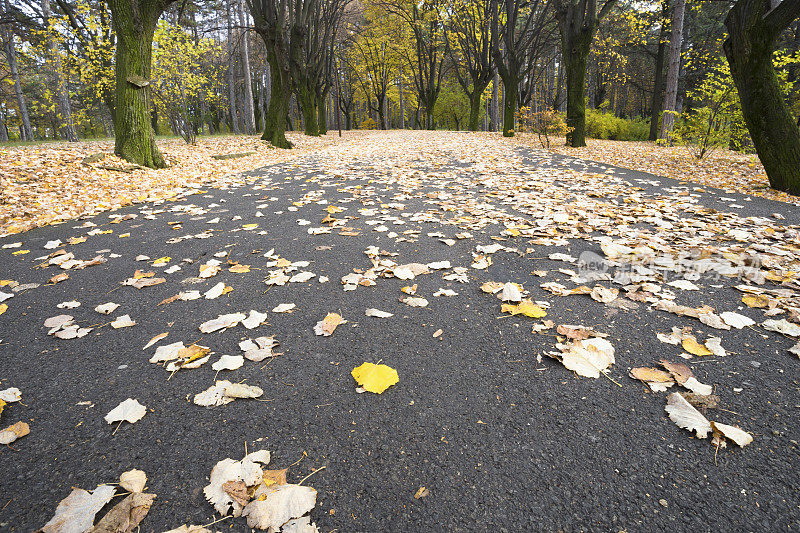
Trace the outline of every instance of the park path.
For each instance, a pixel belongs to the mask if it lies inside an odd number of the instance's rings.
[[[217,187],[188,191],[175,201],[146,204],[0,239],[6,310],[0,317],[0,389],[19,387],[23,400],[6,405],[0,426],[26,421],[31,433],[0,451],[0,531],[29,531],[45,524],[72,486],[90,490],[135,467],[148,473],[148,490],[158,495],[140,530],[162,531],[185,524],[207,524],[220,517],[202,494],[215,463],[261,449],[272,452],[271,468],[289,468],[289,483],[315,472],[305,483],[318,491],[311,517],[321,531],[481,531],[791,529],[800,527],[797,460],[800,395],[791,326],[798,327],[798,215],[794,207],[527,149],[482,135],[440,132],[388,132],[340,143],[294,161],[221,180]],[[719,448],[679,427],[664,414],[668,392],[656,392],[629,376],[630,368],[657,366],[659,359],[686,364],[700,383],[712,386],[718,407],[705,413],[710,420],[741,427],[755,438],[750,445]],[[587,336],[614,346],[614,363],[596,379],[575,375],[559,361]],[[208,363],[172,373],[149,361],[158,347],[180,341],[210,348]],[[208,408],[193,404],[194,396],[223,379],[261,387],[263,396]],[[400,381],[381,394],[358,393],[350,370],[368,361],[396,368]],[[227,371],[211,368],[223,355],[242,356],[241,341],[273,337],[277,355]],[[148,408],[136,424],[108,425],[102,417],[128,397]],[[239,312],[251,316],[253,330],[239,324],[206,334],[198,328],[209,320]],[[547,315],[537,318],[502,311],[501,295],[514,307],[517,293]],[[333,312],[345,319],[330,336],[315,335],[315,325]],[[245,517],[227,519],[209,529],[247,532]],[[43,323],[59,314],[73,317],[61,329],[61,338]],[[731,313],[753,320],[753,326],[736,329]],[[136,325],[114,328],[108,323],[125,315]],[[120,306],[106,316],[94,308],[109,301]],[[368,308],[393,314],[385,319],[365,315]],[[282,304],[295,304],[291,312],[274,312]],[[207,294],[221,282],[223,295]],[[789,326],[768,326],[784,318]]]

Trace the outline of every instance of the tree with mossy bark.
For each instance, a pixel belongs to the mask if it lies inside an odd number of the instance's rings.
[[[772,187],[796,195],[800,195],[800,130],[785,101],[772,61],[772,57],[779,37],[800,15],[800,0],[738,0],[726,17],[725,24],[728,30],[728,37],[724,43],[724,49],[739,96],[743,116],[754,145]]]
[[[115,153],[129,162],[152,168],[162,168],[166,166],[164,158],[156,146],[154,132],[150,121],[152,107],[150,81],[153,38],[157,22],[164,10],[176,0],[109,0],[113,27],[117,37],[117,46],[115,56],[115,90],[116,94],[115,125]]]
[[[291,148],[292,144],[286,138],[287,115],[291,95],[295,89],[292,68],[301,59],[305,36],[293,22],[298,17],[302,17],[303,8],[309,5],[305,0],[246,0],[252,17],[256,33],[261,37],[265,45],[267,61],[270,67],[271,91],[269,105],[264,118],[264,132],[261,138],[279,148]]]
[[[585,118],[585,84],[587,60],[593,38],[600,21],[616,4],[617,0],[606,0],[598,13],[596,0],[554,0],[556,18],[558,23],[562,47],[562,58],[566,73],[567,105],[567,125],[571,130],[567,137],[567,143],[573,147],[585,146],[586,123]]]
[[[504,97],[503,122],[503,136],[510,137],[514,136],[515,120],[518,106],[519,86],[522,79],[529,74],[535,63],[525,61],[528,50],[537,44],[546,29],[551,17],[548,3],[544,0],[491,0],[492,20],[492,56],[499,75],[503,83]]]

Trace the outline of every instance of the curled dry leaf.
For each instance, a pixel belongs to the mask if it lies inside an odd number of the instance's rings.
[[[712,430],[710,422],[682,396],[677,393],[671,393],[668,397],[668,401],[665,409],[670,419],[680,427],[695,432],[699,438],[707,438],[708,434]]]
[[[695,377],[691,369],[686,365],[682,363],[677,363],[661,360],[660,363],[674,378],[677,383],[691,391],[697,394],[704,395],[710,395],[713,391],[713,387],[699,382]]]
[[[287,484],[268,487],[260,485],[253,495],[253,499],[242,512],[242,516],[246,516],[249,527],[278,530],[291,519],[300,517],[311,511],[315,507],[317,491],[310,487],[292,484]]]
[[[248,329],[253,329],[265,323],[267,319],[268,315],[267,313],[261,313],[255,310],[251,310],[249,316],[240,323]]]
[[[212,364],[212,369],[216,371],[227,370],[235,370],[243,366],[244,362],[244,357],[242,356],[222,355],[219,360]]]
[[[145,472],[137,469],[134,469],[127,471],[120,475],[120,486],[124,489],[131,492],[143,492],[147,479]]]
[[[204,494],[209,502],[215,507],[216,511],[223,515],[231,514],[235,517],[240,516],[244,507],[233,498],[223,489],[223,485],[228,482],[242,482],[249,487],[255,485],[261,481],[263,474],[262,465],[267,465],[270,460],[270,453],[264,449],[246,455],[240,462],[227,458],[217,463],[212,470],[210,477],[210,482],[204,489]]]
[[[115,505],[88,533],[130,533],[137,529],[140,523],[145,517],[149,511],[156,497],[156,494],[146,494],[139,492],[134,492]]]
[[[412,307],[426,307],[429,303],[427,299],[421,297],[417,297],[409,296],[410,297],[401,298],[399,301],[408,305]]]
[[[13,443],[18,439],[27,435],[30,433],[30,428],[28,424],[19,420],[18,422],[0,431],[0,445],[7,445]]]
[[[737,329],[740,329],[754,325],[756,322],[748,317],[743,315],[732,312],[724,312],[720,314],[720,316],[726,324]]]
[[[320,321],[314,326],[315,335],[330,336],[339,325],[347,322],[337,313],[328,313],[324,319]]]
[[[586,377],[597,378],[615,362],[613,345],[607,340],[600,338],[591,338],[567,344],[558,344],[557,346],[561,351],[558,357],[566,368],[573,371],[582,376]]]
[[[220,315],[216,318],[205,322],[200,325],[199,328],[202,333],[210,333],[235,326],[248,317],[243,313],[229,313],[231,314]]]
[[[365,316],[380,318],[389,318],[393,316],[393,313],[383,311],[373,308],[368,308],[365,312]]]
[[[794,337],[800,337],[800,325],[790,322],[785,319],[777,320],[771,319],[763,322],[762,325],[765,329]]]
[[[126,327],[130,327],[135,326],[136,322],[132,320],[130,316],[127,314],[117,318],[116,320],[112,321],[110,325],[115,329],[118,329]]]
[[[630,369],[630,375],[632,378],[640,380],[647,384],[654,392],[663,392],[675,384],[675,382],[671,374],[665,371],[649,367],[639,367]]]
[[[84,533],[92,528],[95,516],[114,496],[116,488],[110,485],[101,485],[91,492],[75,487],[70,494],[58,504],[55,514],[41,529],[41,533]]]
[[[715,438],[720,434],[736,443],[738,446],[743,447],[751,443],[753,439],[752,435],[745,431],[737,427],[717,422],[711,421],[711,426],[714,431]]]
[[[618,297],[619,293],[619,289],[613,288],[608,288],[598,285],[593,288],[590,294],[591,298],[598,302],[605,303],[609,303],[613,301]]]
[[[239,343],[239,347],[245,352],[244,357],[250,361],[259,362],[269,357],[273,357],[280,354],[275,354],[272,349],[278,345],[277,341],[272,337],[259,337],[252,340],[248,339]]]

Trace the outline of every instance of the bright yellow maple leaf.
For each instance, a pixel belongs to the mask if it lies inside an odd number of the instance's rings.
[[[1,315],[7,311],[8,307],[8,305],[4,303],[0,304],[0,315]]]
[[[249,273],[250,271],[250,265],[247,265],[237,264],[230,267],[229,271],[233,273]]]
[[[359,385],[369,392],[380,394],[393,385],[399,382],[399,377],[396,370],[386,365],[382,364],[377,365],[366,362],[352,370],[351,374]]]
[[[522,314],[532,318],[538,318],[545,317],[547,314],[545,310],[539,306],[535,304],[530,300],[522,300],[518,305],[506,304],[502,304],[501,308],[501,312],[506,312],[512,315]]]

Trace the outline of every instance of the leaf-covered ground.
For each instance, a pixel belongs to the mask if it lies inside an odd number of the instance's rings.
[[[216,531],[241,531],[260,523],[289,531],[353,531],[790,530],[800,528],[797,468],[800,391],[796,377],[800,347],[800,214],[794,206],[532,150],[487,135],[440,132],[373,132],[307,153],[285,163],[184,189],[171,200],[158,200],[0,238],[0,398],[6,403],[0,416],[1,528],[26,532],[69,516],[81,524],[138,509],[141,531],[162,531],[192,524]]]
[[[295,150],[275,150],[255,136],[200,137],[194,147],[179,139],[158,140],[158,144],[170,165],[167,169],[156,170],[132,167],[128,163],[113,155],[114,140],[51,143],[0,148],[0,235],[17,232],[83,215],[117,208],[133,203],[170,197],[183,188],[216,180],[226,175],[286,161],[338,141],[336,133],[317,138],[289,132],[288,137],[296,146]],[[242,157],[218,160],[212,155],[249,154]],[[344,138],[358,136],[360,132],[343,132]],[[97,154],[102,154],[102,159],[91,160]]]
[[[587,147],[575,148],[565,146],[562,139],[550,147],[554,152],[645,172],[722,189],[800,205],[798,197],[771,189],[763,167],[756,155],[739,153],[725,149],[717,149],[701,160],[697,160],[685,146],[660,146],[652,142],[637,142],[587,139]],[[534,139],[527,139],[532,145]]]

